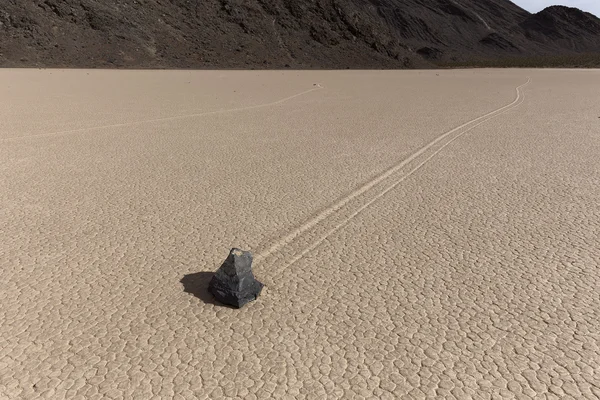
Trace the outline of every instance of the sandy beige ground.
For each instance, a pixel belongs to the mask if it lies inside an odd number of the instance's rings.
[[[116,399],[325,398],[600,399],[600,71],[491,70],[384,72],[209,72],[0,70],[0,274],[0,399]],[[233,246],[251,249],[256,256],[255,273],[267,286],[259,300],[238,311],[216,305],[205,291],[208,279]]]

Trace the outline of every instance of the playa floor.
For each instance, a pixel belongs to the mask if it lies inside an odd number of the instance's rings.
[[[136,71],[0,69],[0,275],[0,399],[450,399],[599,399],[600,395],[600,70],[328,71]],[[258,300],[239,310],[218,305],[206,290],[210,278],[234,246],[254,253],[254,273],[266,286]]]

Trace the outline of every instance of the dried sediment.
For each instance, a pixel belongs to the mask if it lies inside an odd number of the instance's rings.
[[[3,235],[0,245],[0,396],[4,399],[197,398],[451,398],[598,399],[600,288],[598,149],[600,71],[538,70],[382,71],[198,71],[10,70],[0,70],[0,109],[0,223]],[[241,311],[217,305],[206,289],[211,275],[233,244],[253,252],[255,273],[270,289]],[[489,120],[481,116],[502,110],[507,112]],[[530,84],[516,91],[530,76]]]

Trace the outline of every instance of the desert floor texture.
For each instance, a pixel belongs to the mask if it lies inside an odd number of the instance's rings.
[[[273,399],[599,399],[600,395],[600,70],[330,71],[174,71],[16,70],[0,70],[0,273],[0,399]],[[216,304],[206,290],[208,281],[233,246],[253,251],[255,276],[267,285],[259,299],[239,311]]]

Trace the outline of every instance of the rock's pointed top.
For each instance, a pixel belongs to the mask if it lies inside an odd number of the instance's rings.
[[[229,255],[221,267],[221,271],[229,276],[233,276],[250,272],[253,259],[252,255],[249,251],[245,251],[237,248],[231,248]]]

